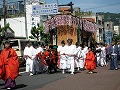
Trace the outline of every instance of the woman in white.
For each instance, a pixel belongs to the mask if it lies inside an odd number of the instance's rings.
[[[62,69],[62,74],[66,73],[65,72],[65,69],[67,69],[67,59],[65,55],[66,48],[65,43],[65,41],[63,40],[61,41],[61,45],[60,47],[59,45],[57,50],[60,56],[60,69]]]
[[[30,76],[34,75],[33,74],[33,62],[32,58],[33,54],[33,48],[34,50],[33,45],[32,47],[30,42],[27,42],[27,45],[24,50],[24,57],[26,61],[26,72],[30,72]]]

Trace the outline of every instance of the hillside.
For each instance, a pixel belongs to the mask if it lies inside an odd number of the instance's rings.
[[[119,12],[119,14],[115,13],[111,13],[107,12],[108,13],[100,12],[97,14],[102,15],[104,16],[104,20],[105,22],[110,20],[110,21],[114,22],[114,25],[119,25],[120,14]],[[115,19],[118,18],[119,18],[119,19]]]

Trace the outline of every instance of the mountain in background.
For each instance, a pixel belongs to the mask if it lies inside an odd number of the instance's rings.
[[[120,15],[120,13],[111,13],[107,12],[107,13],[102,12],[98,12],[98,14],[103,16],[104,17],[104,21],[107,22],[107,21],[111,21],[115,24],[113,25],[119,25],[120,21],[119,23]]]

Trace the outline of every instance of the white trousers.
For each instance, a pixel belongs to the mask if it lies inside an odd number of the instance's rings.
[[[106,65],[106,57],[101,57],[101,66],[102,66]]]
[[[97,56],[97,63],[98,65],[101,64],[101,60],[100,56]]]
[[[68,57],[67,62],[67,68],[71,70],[70,71],[72,74],[74,72],[75,64],[74,57]]]
[[[60,60],[60,69],[67,69],[67,61],[65,56],[61,55]]]
[[[32,60],[28,58],[27,60],[26,58],[26,72],[33,72],[33,60]]]
[[[82,59],[77,59],[76,62],[77,67],[82,68],[84,68],[84,60]]]

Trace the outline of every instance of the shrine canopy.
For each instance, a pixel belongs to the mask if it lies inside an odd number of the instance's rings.
[[[78,17],[77,17],[70,15],[56,15],[54,16],[50,19],[48,20],[44,23],[45,27],[45,31],[48,32],[53,29],[59,26],[68,25],[73,27],[76,26],[76,27],[82,29],[80,30],[84,30],[88,32],[95,33],[96,33],[96,32],[98,28],[98,26],[96,24],[85,19],[81,19]]]

